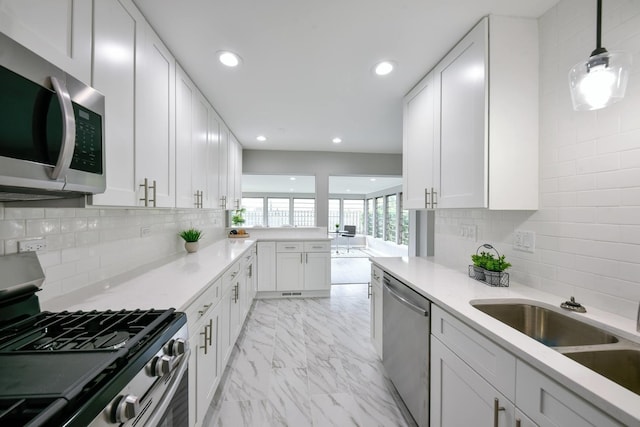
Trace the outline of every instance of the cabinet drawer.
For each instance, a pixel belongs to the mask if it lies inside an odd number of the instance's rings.
[[[216,306],[220,300],[222,294],[221,289],[222,280],[219,279],[208,285],[205,291],[198,297],[196,301],[189,306],[185,311],[187,315],[188,327],[190,331],[194,331],[197,323],[199,320]]]
[[[543,427],[552,426],[567,426],[586,427],[593,426],[603,427],[624,426],[605,413],[530,366],[524,362],[517,360],[517,376],[516,405],[534,422]]]
[[[486,338],[440,308],[434,305],[432,309],[432,334],[438,338],[477,372],[481,376],[495,387],[509,399],[514,402],[515,395],[516,358],[501,347]]]
[[[226,293],[228,289],[229,289],[235,284],[234,280],[240,272],[240,261],[237,261],[230,267],[225,272],[222,277],[222,294]]]
[[[330,241],[310,241],[308,242],[304,242],[304,251],[307,252],[330,252],[331,248],[330,245]]]
[[[277,242],[276,244],[276,248],[277,252],[303,252],[303,242]]]
[[[372,264],[371,267],[371,283],[379,288],[382,288],[383,273],[382,269]]]

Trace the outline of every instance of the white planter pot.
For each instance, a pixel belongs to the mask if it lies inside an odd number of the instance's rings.
[[[188,253],[196,253],[199,248],[199,242],[185,242],[185,248]]]

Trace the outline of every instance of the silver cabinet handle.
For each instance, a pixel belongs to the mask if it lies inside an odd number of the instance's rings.
[[[285,249],[296,249],[296,247],[294,246],[285,246]]]
[[[75,141],[76,127],[74,111],[70,96],[65,84],[51,75],[50,80],[57,97],[61,109],[62,117],[62,138],[60,150],[56,163],[50,174],[51,179],[56,180],[65,177],[71,163],[75,146]]]
[[[149,200],[149,196],[148,191],[149,193],[148,179],[146,178],[144,178],[144,183],[139,185],[140,187],[144,188],[144,197],[139,199],[139,200],[144,202],[144,206],[147,207],[148,207]]]
[[[204,350],[204,353],[206,356],[207,352],[207,345],[208,339],[207,328],[209,328],[209,325],[205,325],[204,327],[204,331],[199,334],[203,336],[204,336],[204,345],[202,346],[199,347]]]
[[[436,208],[437,204],[437,193],[433,187],[431,189],[431,206],[434,210]]]
[[[499,427],[499,412],[501,411],[505,411],[505,407],[501,407],[499,403],[499,399],[498,398],[494,398],[494,427]]]
[[[157,187],[156,180],[153,180],[153,185],[149,187],[149,188],[153,190],[153,199],[149,199],[149,203],[150,202],[154,203],[151,205],[154,207],[156,207],[156,189]]]
[[[305,257],[305,263],[309,264],[308,263],[308,253],[306,253],[305,255],[306,259]]]
[[[521,427],[521,419],[517,418],[516,421],[515,426],[517,427]]]
[[[372,286],[371,282],[368,282],[368,299],[370,299],[372,294]]]
[[[221,199],[220,206],[222,209],[226,209],[227,201],[227,200],[226,196],[221,196],[220,201]]]
[[[425,188],[425,208],[429,208],[430,198],[430,196],[429,189]]]
[[[210,346],[212,346],[212,338],[213,322],[212,318],[210,318],[208,328],[209,326],[208,344]]]
[[[302,265],[303,261],[303,255],[304,254],[300,253],[300,262]]]

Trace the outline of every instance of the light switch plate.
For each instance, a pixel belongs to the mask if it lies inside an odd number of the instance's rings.
[[[525,252],[534,253],[535,251],[535,232],[531,231],[523,230],[515,230],[513,240],[513,249]]]

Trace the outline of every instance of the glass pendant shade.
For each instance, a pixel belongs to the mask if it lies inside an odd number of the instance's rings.
[[[631,67],[631,55],[624,52],[608,52],[602,48],[604,52],[591,56],[588,60],[576,64],[569,72],[570,89],[574,110],[580,111],[601,109],[621,100],[624,96]]]

